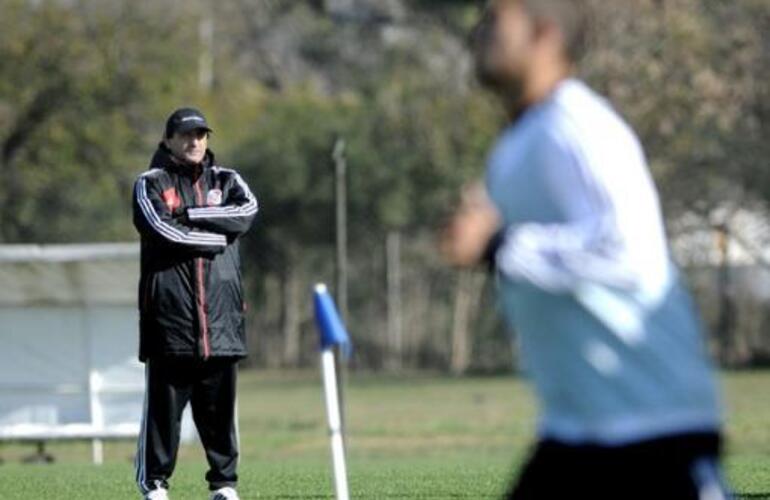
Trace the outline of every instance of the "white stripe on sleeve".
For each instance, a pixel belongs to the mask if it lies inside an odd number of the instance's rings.
[[[147,195],[146,186],[146,179],[142,175],[138,180],[136,195],[138,203],[146,219],[152,228],[165,238],[171,241],[182,244],[193,245],[226,246],[227,240],[224,235],[194,231],[186,233],[164,222],[159,216]]]
[[[188,210],[188,216],[190,219],[213,218],[236,217],[245,217],[253,215],[258,212],[259,208],[257,199],[250,190],[248,186],[239,174],[233,170],[217,168],[217,170],[227,171],[233,174],[236,181],[244,192],[247,199],[247,203],[239,206],[211,207],[192,208]]]

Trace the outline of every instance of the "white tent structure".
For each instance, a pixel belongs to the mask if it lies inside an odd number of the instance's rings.
[[[92,439],[94,463],[102,463],[102,439],[135,438],[138,434],[143,404],[144,368],[137,358],[138,340],[137,285],[139,273],[139,245],[134,243],[53,245],[0,245],[0,425],[0,440],[43,442],[56,439]],[[184,436],[189,437],[191,427],[188,414]]]

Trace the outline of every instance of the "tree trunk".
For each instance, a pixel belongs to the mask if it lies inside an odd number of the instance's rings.
[[[388,368],[395,371],[401,369],[403,360],[403,330],[401,292],[401,237],[399,231],[388,231],[386,238],[386,258],[387,308],[387,342]]]
[[[300,318],[301,286],[299,273],[296,266],[291,264],[293,259],[290,259],[290,263],[286,268],[282,277],[282,315],[281,328],[283,340],[283,365],[287,367],[295,367],[299,366],[300,358],[301,336],[300,327]]]
[[[436,309],[440,309],[432,305],[432,295],[431,282],[428,271],[423,266],[419,269],[411,270],[405,273],[409,276],[412,272],[421,273],[406,282],[401,281],[402,327],[404,341],[402,351],[402,366],[425,368],[425,361],[420,359],[423,350],[429,346],[432,333],[436,330],[435,323]]]
[[[720,262],[718,280],[718,289],[720,306],[716,330],[718,335],[718,357],[725,366],[734,363],[733,346],[733,332],[735,321],[735,307],[733,295],[729,255],[730,245],[730,237],[726,224],[717,228],[717,243],[720,255]]]
[[[0,241],[12,241],[21,239],[22,228],[15,215],[19,202],[23,197],[22,177],[17,174],[10,174],[12,165],[18,156],[24,149],[37,130],[44,124],[47,119],[58,111],[62,104],[70,99],[69,82],[65,81],[52,82],[48,87],[40,90],[26,109],[20,112],[15,122],[5,128],[6,134],[0,146],[0,174],[4,174],[4,196],[0,196]]]
[[[452,348],[450,362],[450,372],[455,375],[460,375],[466,372],[470,364],[471,348],[471,339],[470,332],[471,324],[480,301],[480,295],[485,278],[485,274],[472,271],[465,270],[459,272],[455,293],[451,338]]]
[[[204,92],[209,92],[213,89],[214,81],[214,19],[211,12],[211,6],[207,1],[202,10],[201,18],[199,22],[199,39],[201,47],[198,56],[198,82],[200,90]]]

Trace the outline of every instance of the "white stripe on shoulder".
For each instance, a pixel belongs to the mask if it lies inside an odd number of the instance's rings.
[[[164,170],[160,168],[151,168],[139,174],[138,177],[151,177],[156,175],[162,172]]]

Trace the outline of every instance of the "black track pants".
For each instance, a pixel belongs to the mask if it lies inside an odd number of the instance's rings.
[[[722,481],[719,460],[721,441],[717,433],[693,433],[654,439],[624,446],[610,447],[566,444],[551,440],[540,441],[507,498],[511,500],[544,500],[573,498],[577,499],[588,498],[595,500],[689,500],[730,498]]]
[[[204,361],[182,358],[153,358],[146,361],[146,388],[144,408],[136,458],[136,481],[142,493],[161,487],[168,488],[168,480],[174,471],[179,443],[182,411],[190,401],[193,416],[210,468],[206,476],[211,490],[227,486],[235,486],[237,481],[238,445],[236,414],[236,383],[237,369],[236,360],[229,358],[214,358]]]

